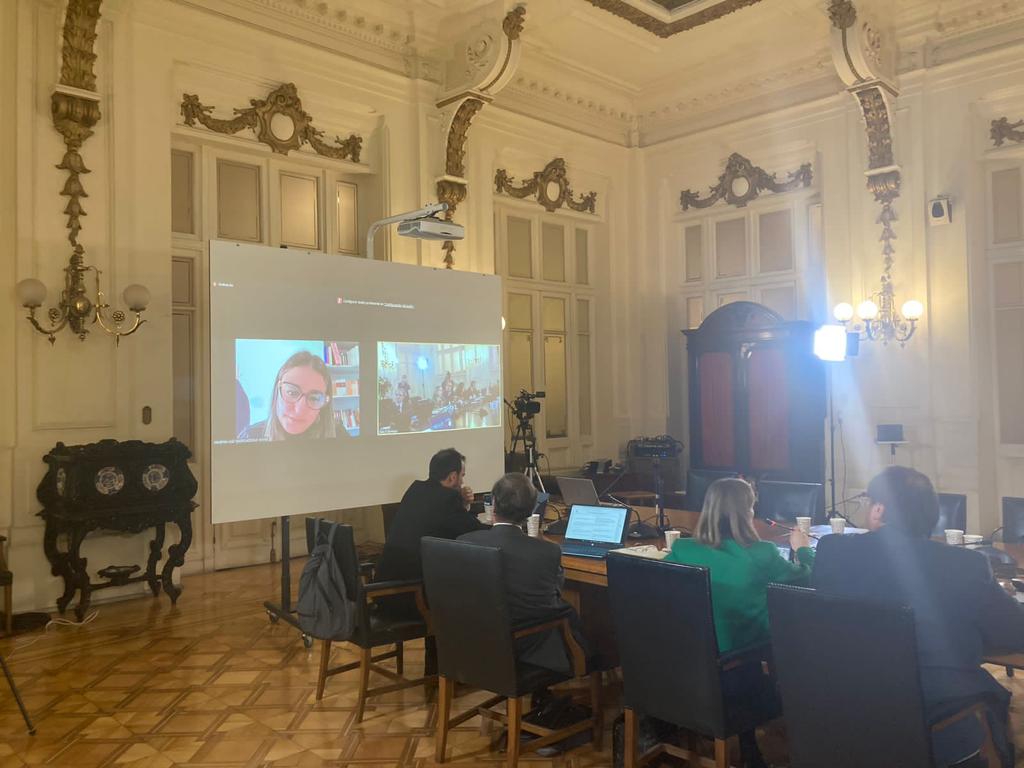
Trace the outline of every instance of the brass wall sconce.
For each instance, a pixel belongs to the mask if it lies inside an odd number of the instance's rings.
[[[140,317],[150,301],[150,291],[142,285],[133,284],[126,287],[122,295],[125,303],[135,315],[130,322],[125,312],[119,309],[111,310],[100,287],[100,270],[84,263],[84,249],[79,245],[75,245],[68,265],[65,269],[65,284],[56,307],[47,309],[48,327],[40,323],[36,316],[36,312],[46,299],[47,289],[43,282],[34,278],[22,280],[16,286],[17,296],[22,305],[29,310],[27,318],[35,329],[48,337],[51,344],[55,343],[55,334],[67,326],[83,341],[89,332],[88,325],[99,324],[102,329],[115,337],[115,342],[119,342],[120,337],[133,334],[145,321]],[[95,280],[95,300],[89,297],[86,282],[86,272],[94,272]]]

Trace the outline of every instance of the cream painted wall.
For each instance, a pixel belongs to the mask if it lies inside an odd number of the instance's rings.
[[[968,528],[987,534],[1000,524],[999,497],[1021,492],[1021,460],[1003,457],[998,461],[992,409],[991,302],[985,247],[987,215],[983,156],[990,150],[989,120],[997,115],[989,103],[998,98],[1002,114],[1019,114],[1023,109],[1024,45],[903,76],[895,117],[896,158],[903,171],[903,191],[897,203],[895,285],[898,302],[915,297],[925,302],[926,314],[915,337],[904,348],[862,342],[859,357],[834,368],[837,417],[842,419],[848,456],[847,486],[850,496],[864,487],[871,476],[889,461],[888,450],[873,443],[877,423],[903,423],[909,444],[899,449],[897,462],[915,467],[932,477],[939,491],[968,494]],[[650,148],[645,155],[648,194],[655,203],[647,210],[647,230],[659,234],[662,266],[668,270],[680,247],[671,223],[682,188],[705,189],[716,181],[727,156],[735,150],[772,170],[794,169],[798,162],[778,162],[788,152],[805,153],[814,162],[815,184],[824,214],[824,284],[810,279],[806,319],[825,323],[835,302],[858,302],[877,289],[882,267],[876,219],[879,209],[865,188],[866,138],[857,107],[849,96],[836,96],[725,126]],[[664,417],[675,430],[685,432],[685,345],[678,332],[683,322],[673,307],[677,284],[665,279],[668,398],[664,400]],[[932,228],[927,221],[927,201],[948,194],[954,205],[953,224]],[[838,483],[844,483],[840,459]]]
[[[328,133],[355,131],[364,136],[364,156],[383,181],[385,213],[409,210],[435,198],[434,181],[441,171],[442,132],[433,103],[438,86],[379,69],[186,6],[154,0],[104,4],[97,45],[102,119],[81,152],[92,173],[85,177],[87,216],[81,237],[89,261],[102,268],[110,296],[118,296],[125,283],[142,282],[153,292],[145,327],[115,350],[113,340],[95,332],[83,344],[64,332],[53,347],[25,323],[20,308],[8,307],[12,321],[0,331],[0,343],[12,381],[0,433],[0,452],[15,479],[0,507],[0,529],[10,534],[16,610],[52,607],[60,589],[44,558],[35,489],[44,472],[41,457],[58,441],[74,444],[109,438],[162,441],[171,435],[170,157],[171,142],[211,140],[213,133],[181,126],[178,108],[182,92],[196,93],[222,115],[282,82],[296,82],[304,107]],[[457,245],[456,268],[493,272],[493,175],[498,166],[526,176],[556,156],[566,157],[576,190],[599,190],[600,223],[608,239],[598,244],[600,295],[607,297],[597,317],[597,414],[608,414],[595,435],[596,454],[614,457],[632,432],[629,368],[616,365],[640,330],[631,308],[633,291],[611,290],[611,286],[632,286],[642,271],[630,220],[643,204],[631,191],[639,159],[635,152],[505,111],[498,101],[477,117],[467,149],[470,195],[457,217],[467,225],[467,239]],[[67,254],[59,190],[64,179],[54,167],[64,148],[49,118],[49,97],[57,78],[61,8],[59,0],[21,0],[3,5],[0,33],[18,41],[0,54],[18,62],[1,76],[18,80],[17,109],[0,117],[0,162],[16,162],[16,173],[3,175],[0,198],[18,201],[0,211],[0,244],[12,243],[1,280],[10,290],[17,280],[34,275],[46,282],[53,298]],[[82,548],[92,571],[111,563],[140,562],[148,537],[92,534]],[[195,536],[184,573],[215,566],[209,510],[201,506],[194,515]],[[439,244],[390,237],[393,260],[439,266],[442,255]],[[6,227],[12,209],[20,226],[16,249]],[[196,444],[196,475],[204,479],[205,446]],[[260,145],[242,136],[223,145],[260,150]],[[98,601],[140,591],[133,587],[96,594]],[[141,424],[141,408],[153,408],[152,424]]]

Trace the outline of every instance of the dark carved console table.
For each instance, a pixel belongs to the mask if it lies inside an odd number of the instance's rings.
[[[174,605],[182,590],[172,582],[173,568],[181,566],[192,539],[191,514],[196,505],[192,500],[197,490],[197,482],[186,461],[192,454],[185,445],[172,438],[167,443],[158,444],[135,441],[104,440],[93,444],[70,446],[58,443],[43,459],[50,467],[37,489],[37,497],[44,507],[38,514],[45,520],[44,550],[53,574],[64,579],[64,591],[56,603],[62,614],[78,590],[80,597],[75,612],[79,622],[85,617],[93,590],[145,581],[156,597],[162,586]],[[95,530],[138,533],[150,528],[155,528],[145,571],[139,576],[140,565],[111,565],[98,572],[106,581],[93,584],[86,569],[88,559],[81,557],[80,548],[88,533]],[[159,576],[156,569],[164,548],[165,526],[174,523],[180,530],[180,542],[169,547],[166,561]],[[67,550],[58,549],[58,540],[64,534],[67,538]]]

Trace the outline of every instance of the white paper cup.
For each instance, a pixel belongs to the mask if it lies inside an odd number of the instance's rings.
[[[811,517],[796,517],[797,528],[805,534],[810,534],[811,522]]]
[[[537,514],[532,514],[527,521],[527,532],[529,536],[536,537],[539,535],[540,523],[540,516]]]
[[[843,534],[845,529],[846,521],[844,518],[838,517],[830,518],[831,529],[833,534]]]
[[[964,542],[964,531],[957,529],[945,529],[944,533],[945,535],[947,544],[952,545],[962,545]]]
[[[671,550],[675,542],[680,538],[681,532],[677,530],[665,530],[665,542],[667,550]]]
[[[968,545],[973,544],[980,544],[984,539],[983,535],[971,534],[965,534],[963,537],[963,543]]]

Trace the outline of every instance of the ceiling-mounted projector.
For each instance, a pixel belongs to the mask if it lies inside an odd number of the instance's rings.
[[[428,240],[460,240],[465,238],[465,230],[462,225],[430,217],[402,222],[398,224],[398,235]]]

